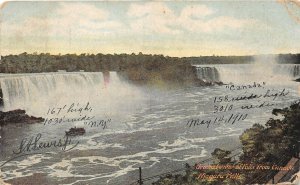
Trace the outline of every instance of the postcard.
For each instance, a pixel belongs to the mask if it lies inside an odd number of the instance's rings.
[[[0,184],[7,185],[226,185],[267,184],[299,184],[300,122],[300,2],[296,0],[262,1],[223,1],[6,1],[1,4],[0,19]]]

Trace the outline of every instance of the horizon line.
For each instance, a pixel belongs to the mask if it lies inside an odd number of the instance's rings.
[[[10,54],[0,55],[0,60],[3,56],[4,57],[11,55],[20,55],[25,53],[29,55],[39,55],[43,54],[56,55],[76,55],[78,56],[83,54],[88,55],[95,55],[99,54],[108,55],[138,55],[140,54],[145,55],[160,56],[176,58],[182,58],[201,57],[240,57],[255,56],[259,56],[278,55],[287,55],[291,54],[292,55],[296,55],[300,54],[300,52],[282,53],[262,53],[258,54],[240,55],[220,55],[216,54],[210,55],[201,55],[195,56],[197,55],[185,56],[171,56],[163,54],[147,53],[140,52],[134,53],[136,52],[128,53],[100,53],[102,52],[96,53],[59,53],[41,52],[34,52],[30,53],[26,52],[21,52],[23,53],[15,54]]]

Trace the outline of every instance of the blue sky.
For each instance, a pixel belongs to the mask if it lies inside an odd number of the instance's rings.
[[[131,2],[106,2],[7,2],[1,10],[1,28],[0,32],[1,40],[0,46],[2,55],[26,52],[30,53],[35,52],[54,53],[136,53],[140,52],[173,56],[227,55],[240,55],[274,53],[300,53],[300,25],[298,21],[300,6],[297,10],[293,4],[287,6],[277,1],[200,1],[185,2],[181,1],[153,2],[141,2],[137,1]]]

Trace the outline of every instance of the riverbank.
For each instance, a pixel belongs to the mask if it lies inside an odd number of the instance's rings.
[[[24,110],[16,109],[18,110],[14,110],[5,112],[0,111],[0,126],[3,126],[9,124],[25,123],[26,124],[40,123],[44,121],[44,119],[40,117],[36,117],[27,115],[25,111]]]
[[[298,102],[289,107],[282,109],[274,109],[272,113],[275,115],[280,115],[284,119],[269,119],[265,125],[255,124],[250,128],[245,130],[240,137],[242,153],[237,161],[230,157],[231,152],[226,150],[216,149],[212,154],[213,161],[216,161],[212,164],[219,164],[223,165],[230,164],[251,164],[258,165],[262,164],[267,167],[275,165],[280,166],[285,166],[290,159],[299,153],[299,143],[298,143],[300,132],[300,106]],[[196,166],[186,169],[185,174],[169,174],[161,178],[152,184],[155,185],[169,185],[174,184],[183,185],[192,185],[204,183],[209,183],[209,185],[232,184],[232,183],[247,184],[264,184],[269,181],[272,177],[276,175],[279,170],[251,170],[251,174],[249,170],[244,171],[238,170],[240,178],[235,180],[224,178],[215,179],[199,178],[201,173],[205,172],[209,175],[215,175],[227,173],[233,173],[232,170],[198,170]],[[292,179],[293,182],[296,179]]]
[[[146,62],[142,64],[140,62],[136,62],[131,64],[127,64],[121,68],[118,74],[125,79],[130,82],[139,85],[148,85],[156,87],[175,87],[198,86],[210,86],[214,83],[205,82],[197,77],[197,72],[196,67],[192,66],[188,63],[184,63],[175,61],[172,62],[168,62],[158,63],[154,65],[152,62]]]

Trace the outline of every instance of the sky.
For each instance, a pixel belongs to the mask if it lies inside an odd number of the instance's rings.
[[[86,2],[82,1],[72,2],[68,1],[64,2],[18,2],[5,2],[0,11],[0,55],[17,54],[24,52],[31,53],[35,52],[40,53],[62,54],[71,53],[101,53],[108,54],[133,53],[160,54],[179,57],[188,56],[221,55],[240,55],[290,53],[300,53],[300,8],[292,3],[284,3],[276,1],[157,1],[98,1]]]

